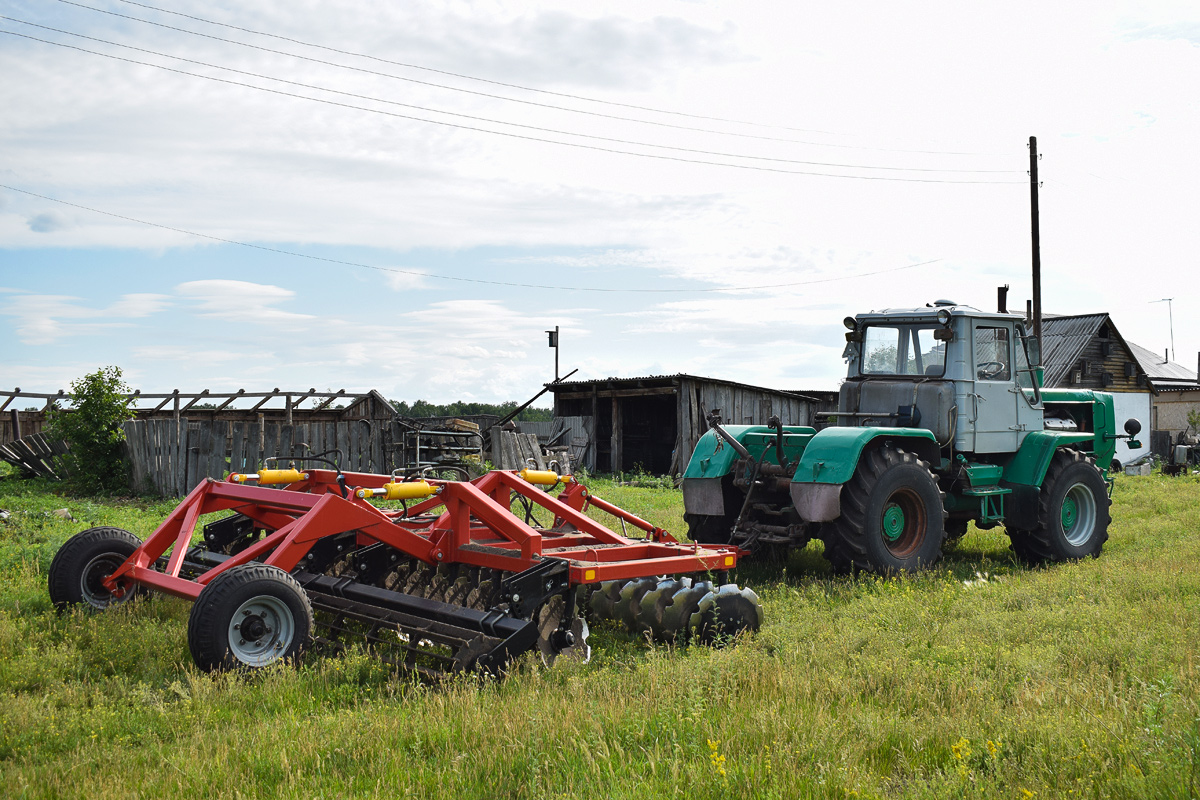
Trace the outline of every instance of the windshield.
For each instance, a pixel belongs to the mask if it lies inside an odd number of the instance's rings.
[[[945,369],[945,343],[934,338],[934,334],[941,326],[934,324],[914,325],[869,325],[864,332],[861,373],[867,375],[943,376]]]

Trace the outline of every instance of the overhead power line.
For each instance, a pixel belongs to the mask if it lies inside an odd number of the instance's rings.
[[[928,178],[873,175],[856,175],[818,172],[748,164],[741,164],[634,151],[495,130],[349,104],[241,82],[219,77],[194,73],[170,67],[48,40],[8,30],[0,30],[1,33],[105,58],[157,69],[195,78],[318,103],[397,118],[530,141],[602,152],[678,162],[764,172],[860,180],[956,184],[1023,184],[1023,181],[978,180],[955,180]]]
[[[245,76],[348,97],[493,124],[503,125],[553,134],[571,136],[618,144],[661,149],[698,155],[834,168],[947,174],[1014,174],[1016,170],[983,170],[882,166],[812,161],[714,151],[616,138],[513,122],[450,111],[380,98],[276,77],[107,40],[0,14],[2,19],[103,44],[210,68],[223,70]]]
[[[147,226],[232,245],[304,259],[383,272],[458,282],[531,289],[611,293],[698,294],[740,291],[756,291],[837,282],[912,269],[940,262],[936,259],[875,271],[802,281],[752,286],[703,288],[675,288],[659,289],[548,285],[461,277],[356,262],[313,255],[234,240],[144,220],[67,201],[0,183],[0,188],[70,207]]]
[[[792,139],[676,125],[659,121],[632,118],[526,100],[416,79],[323,60],[220,37],[87,5],[70,0],[57,0],[62,3],[124,19],[213,40],[335,67],[447,90],[562,111],[663,127],[722,135],[824,147],[885,152],[961,156],[986,156],[1005,155],[953,151],[872,147]],[[197,16],[126,0],[121,0],[128,4],[189,19],[211,25],[385,64],[537,93],[618,107],[689,118],[806,133],[828,133],[819,131],[653,108],[514,84],[410,63],[394,61],[367,54],[349,51],[216,21]]]

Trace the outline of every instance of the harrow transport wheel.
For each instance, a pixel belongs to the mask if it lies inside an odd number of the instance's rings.
[[[120,597],[115,596],[103,587],[102,582],[118,568],[142,543],[135,535],[123,529],[112,527],[97,527],[80,532],[66,541],[55,555],[48,572],[48,588],[51,601],[60,611],[71,605],[83,604],[94,610],[102,610],[125,603],[144,591],[132,586]]]
[[[946,531],[942,495],[927,464],[911,453],[894,447],[885,446],[864,453],[853,477],[842,489],[840,518],[823,526],[827,557],[836,570],[864,569],[881,574],[908,572],[929,567],[941,557]]]
[[[1031,531],[1009,530],[1013,551],[1030,566],[1049,561],[1058,562],[1098,556],[1108,536],[1107,528],[1111,520],[1109,509],[1111,503],[1103,477],[1091,458],[1076,450],[1063,448],[1054,456],[1042,485],[1039,500],[1038,527]]]
[[[202,590],[191,611],[188,624],[188,644],[196,665],[205,671],[263,667],[282,659],[295,659],[309,642],[313,628],[313,612],[307,595],[294,578],[279,568],[260,564],[248,564],[232,568],[216,577]]]

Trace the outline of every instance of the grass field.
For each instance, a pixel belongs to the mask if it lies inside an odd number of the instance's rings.
[[[1002,532],[971,532],[937,569],[914,578],[833,577],[815,550],[794,554],[788,563],[743,568],[736,579],[759,592],[767,619],[761,632],[727,649],[654,647],[611,626],[592,630],[592,663],[543,669],[524,662],[502,683],[469,681],[433,690],[395,676],[362,652],[243,677],[205,675],[194,669],[186,644],[186,602],[154,598],[101,615],[55,615],[46,596],[45,573],[60,542],[85,526],[118,525],[146,537],[174,504],[62,498],[46,483],[0,478],[0,507],[11,514],[0,526],[0,795],[11,797],[576,797],[580,798],[1195,797],[1200,789],[1200,480],[1118,477],[1110,540],[1099,560],[1032,570],[1015,563]],[[629,488],[594,480],[595,493],[674,531],[682,530],[682,499],[675,490]],[[74,523],[50,513],[67,507]]]

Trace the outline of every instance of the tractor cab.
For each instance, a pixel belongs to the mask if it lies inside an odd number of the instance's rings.
[[[846,318],[848,374],[840,390],[838,411],[832,415],[836,426],[917,428],[931,431],[939,447],[962,453],[1015,453],[1028,432],[1043,428],[1043,413],[1039,388],[1032,365],[1039,361],[1036,340],[1026,333],[1022,319],[1017,315],[985,312],[943,300],[923,308],[883,310]]]

